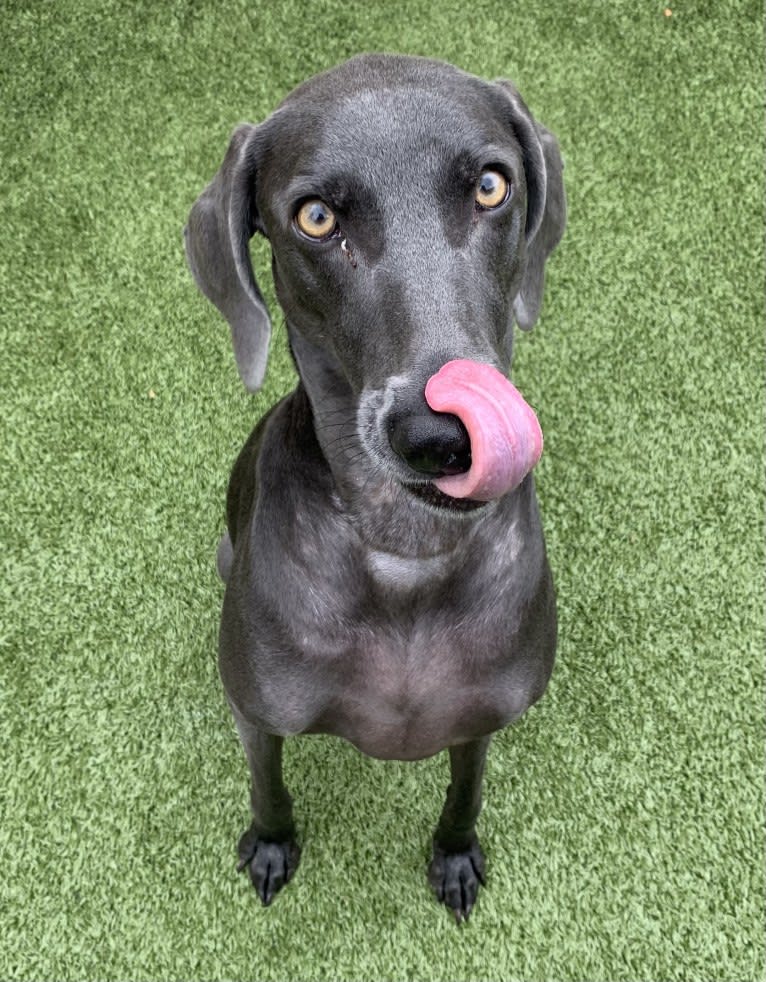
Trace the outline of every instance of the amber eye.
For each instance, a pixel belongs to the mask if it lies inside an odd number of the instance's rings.
[[[300,230],[307,236],[313,239],[323,239],[329,237],[335,229],[337,224],[336,218],[332,210],[319,199],[312,199],[305,202],[300,208],[296,215],[295,220]]]
[[[475,199],[477,205],[482,209],[493,209],[504,203],[508,196],[510,188],[508,180],[500,173],[494,170],[486,170],[482,173],[476,188]]]

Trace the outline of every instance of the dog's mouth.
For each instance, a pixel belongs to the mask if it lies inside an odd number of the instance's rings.
[[[430,506],[448,511],[463,512],[471,512],[486,506],[490,502],[463,498],[456,498],[446,494],[438,489],[433,483],[407,483],[403,485],[409,492]]]

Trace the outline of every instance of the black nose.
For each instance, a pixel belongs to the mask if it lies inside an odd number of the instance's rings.
[[[411,468],[428,477],[435,477],[465,473],[471,467],[471,451],[468,433],[459,418],[450,414],[432,412],[428,415],[407,413],[393,416],[388,421],[388,434],[391,447]]]

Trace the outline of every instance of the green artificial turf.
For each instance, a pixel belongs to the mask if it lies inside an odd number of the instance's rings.
[[[86,2],[5,3],[2,16],[1,456],[2,586],[0,741],[0,978],[31,980],[755,980],[763,977],[763,402],[762,5],[754,2],[678,2],[668,17],[661,2],[568,3],[401,0]],[[213,563],[230,464],[258,416],[294,383],[281,316],[275,309],[265,242],[253,254],[277,324],[268,379],[258,397],[248,397],[237,379],[226,326],[195,288],[184,263],[180,232],[190,205],[218,166],[235,123],[260,120],[298,81],[363,49],[439,56],[485,77],[513,77],[535,114],[558,135],[565,158],[571,222],[550,268],[544,312],[533,334],[518,338],[514,378],[539,413],[547,442],[537,481],[560,602],[560,657],[547,695],[518,725],[496,737],[489,760],[481,830],[490,878],[469,924],[459,929],[431,898],[424,876],[428,842],[448,777],[444,756],[413,764],[368,760],[338,739],[314,737],[289,742],[285,761],[304,850],[299,875],[267,911],[235,870],[235,841],[247,822],[247,774],[216,673],[216,634],[222,591]]]

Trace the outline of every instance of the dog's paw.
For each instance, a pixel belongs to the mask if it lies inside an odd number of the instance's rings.
[[[485,884],[485,860],[477,839],[475,837],[469,848],[461,852],[447,852],[434,841],[432,857],[428,869],[428,881],[436,896],[437,900],[445,904],[452,913],[458,923],[467,920],[475,904],[479,886]]]
[[[268,906],[278,891],[290,880],[297,869],[300,857],[300,849],[293,838],[278,842],[262,840],[252,826],[241,837],[238,847],[239,863],[237,869],[239,873],[247,868],[253,885],[264,906]]]

